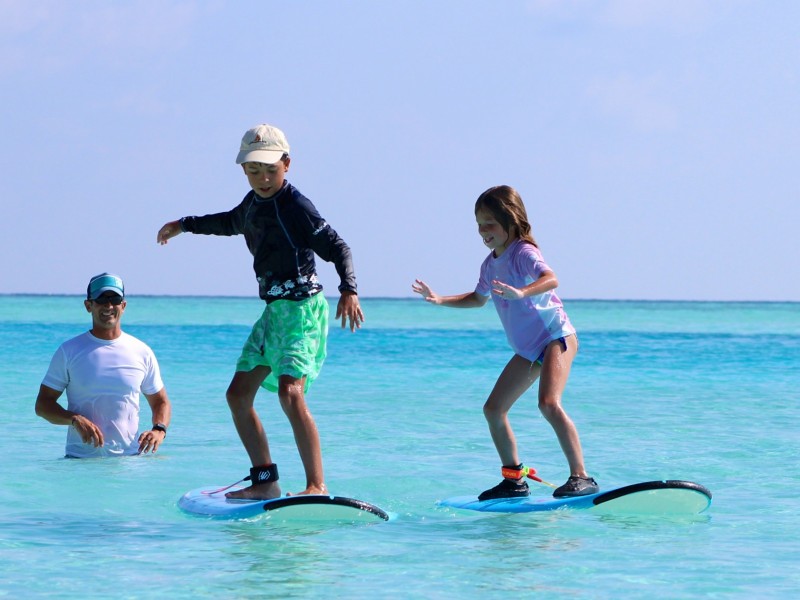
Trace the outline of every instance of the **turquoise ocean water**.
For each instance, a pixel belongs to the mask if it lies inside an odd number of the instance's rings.
[[[87,329],[89,320],[78,297],[0,296],[0,373],[2,468],[0,472],[0,596],[11,598],[203,598],[220,597],[479,598],[499,596],[605,598],[786,598],[800,593],[800,522],[799,427],[800,304],[566,301],[582,342],[563,401],[581,433],[588,468],[604,488],[657,479],[687,479],[704,484],[715,494],[710,511],[694,518],[602,516],[583,511],[512,515],[463,514],[435,506],[438,499],[478,492],[498,482],[499,464],[481,413],[482,403],[510,354],[493,308],[459,311],[430,306],[417,299],[363,299],[367,323],[356,335],[332,327],[327,365],[307,397],[322,436],[327,481],[332,493],[369,500],[396,515],[391,522],[311,530],[279,526],[265,517],[247,521],[213,521],[184,515],[175,504],[184,491],[201,485],[233,483],[249,468],[223,398],[239,349],[262,307],[256,299],[131,297],[123,329],[147,342],[157,354],[173,405],[173,424],[158,456],[83,461],[62,459],[65,431],[34,416],[33,405],[40,381],[57,344]],[[569,474],[553,434],[536,409],[535,393],[527,393],[511,414],[523,458],[548,481],[561,483]],[[291,433],[275,397],[261,391],[257,405],[268,432],[285,491],[298,491],[305,484]],[[533,487],[534,493],[548,495],[549,488]]]

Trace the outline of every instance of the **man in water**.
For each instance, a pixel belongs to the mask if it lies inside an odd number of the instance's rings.
[[[171,416],[171,407],[155,355],[147,345],[121,330],[121,318],[126,306],[123,281],[116,275],[104,273],[90,279],[84,306],[92,316],[92,329],[63,343],[55,353],[40,387],[35,406],[36,414],[54,424],[68,426],[66,457],[74,458],[131,455],[156,451],[165,439]],[[152,428],[138,436],[140,392],[146,397],[152,411]],[[67,408],[57,402],[66,389]]]

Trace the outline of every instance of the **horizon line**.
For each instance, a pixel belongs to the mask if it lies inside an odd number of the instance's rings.
[[[772,304],[783,303],[787,304],[800,303],[800,300],[746,299],[658,299],[633,298],[561,298],[566,302],[603,302],[674,303],[751,303]],[[125,296],[127,298],[178,298],[255,300],[263,302],[261,298],[255,296],[191,294],[137,294]],[[0,297],[73,297],[84,298],[84,294],[56,293],[0,292]],[[416,296],[359,296],[365,300],[417,300]],[[329,301],[334,296],[326,297]]]

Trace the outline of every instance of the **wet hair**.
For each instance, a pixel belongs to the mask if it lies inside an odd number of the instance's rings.
[[[490,188],[481,194],[475,204],[475,214],[480,210],[488,211],[494,217],[504,230],[510,233],[514,230],[519,238],[532,244],[538,249],[538,245],[534,239],[524,204],[520,195],[514,188],[506,185],[501,185]]]

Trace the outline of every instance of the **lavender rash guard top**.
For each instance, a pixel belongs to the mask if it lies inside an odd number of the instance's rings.
[[[547,345],[552,341],[576,333],[560,301],[554,290],[517,300],[509,300],[492,293],[492,281],[496,280],[520,289],[536,281],[542,274],[551,270],[545,262],[539,249],[529,242],[517,239],[497,258],[492,252],[482,264],[478,283],[475,292],[484,297],[491,296],[510,345],[515,353],[533,362],[539,357]]]

